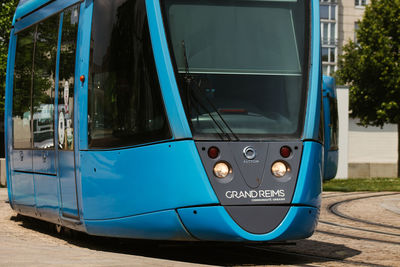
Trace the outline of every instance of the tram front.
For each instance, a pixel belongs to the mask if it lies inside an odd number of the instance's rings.
[[[215,0],[199,1],[161,0],[161,7],[169,50],[180,95],[195,143],[210,182],[222,206],[185,208],[177,210],[183,223],[194,236],[207,240],[278,240],[303,238],[312,234],[318,215],[321,187],[321,161],[322,155],[319,113],[320,109],[319,64],[312,55],[311,50],[319,58],[319,51],[311,37],[319,38],[318,26],[312,23],[312,17],[318,16],[318,1],[293,0],[221,1]]]

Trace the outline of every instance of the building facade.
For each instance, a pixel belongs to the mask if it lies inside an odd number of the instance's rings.
[[[321,31],[322,51],[322,59],[323,71],[325,75],[332,75],[337,69],[338,57],[342,52],[342,48],[349,40],[356,41],[355,31],[357,28],[358,22],[362,17],[366,6],[369,2],[369,0],[320,0]]]
[[[349,105],[349,96],[347,87],[338,87],[339,133],[339,158],[337,178],[360,177],[397,177],[397,144],[398,140],[397,125],[392,125],[388,124],[383,127],[371,127],[366,128],[358,125],[358,119],[349,119],[348,115]],[[361,20],[365,10],[365,6],[368,5],[370,0],[320,0],[321,29],[322,57],[323,71],[325,75],[331,75],[337,70],[338,58],[342,53],[342,47],[350,41],[357,42],[356,31],[358,28],[358,21]]]

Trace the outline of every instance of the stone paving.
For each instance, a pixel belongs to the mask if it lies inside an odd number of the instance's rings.
[[[63,235],[56,234],[50,224],[39,221],[21,217],[16,215],[5,201],[7,197],[6,189],[2,188],[0,192],[0,266],[158,266],[208,266],[212,265],[221,266],[313,266],[400,266],[400,215],[398,211],[400,203],[400,194],[386,193],[342,193],[330,192],[324,193],[320,222],[316,232],[311,238],[297,242],[295,246],[256,246],[251,245],[241,246],[216,246],[208,243],[204,244],[169,243],[151,242],[95,237],[68,231]],[[358,219],[394,226],[390,228],[350,220],[336,216],[326,208],[332,204],[343,200],[370,196],[374,196],[340,204],[337,208],[341,213]]]

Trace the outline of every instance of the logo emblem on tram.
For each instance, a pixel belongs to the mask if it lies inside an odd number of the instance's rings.
[[[248,146],[243,149],[243,151],[244,157],[249,160],[254,160],[256,157],[256,151],[253,147],[249,146]]]

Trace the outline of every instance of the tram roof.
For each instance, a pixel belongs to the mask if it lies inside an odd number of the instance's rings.
[[[56,0],[20,0],[15,14],[14,21],[13,23],[15,23],[15,20],[19,19],[42,6],[54,1]]]

